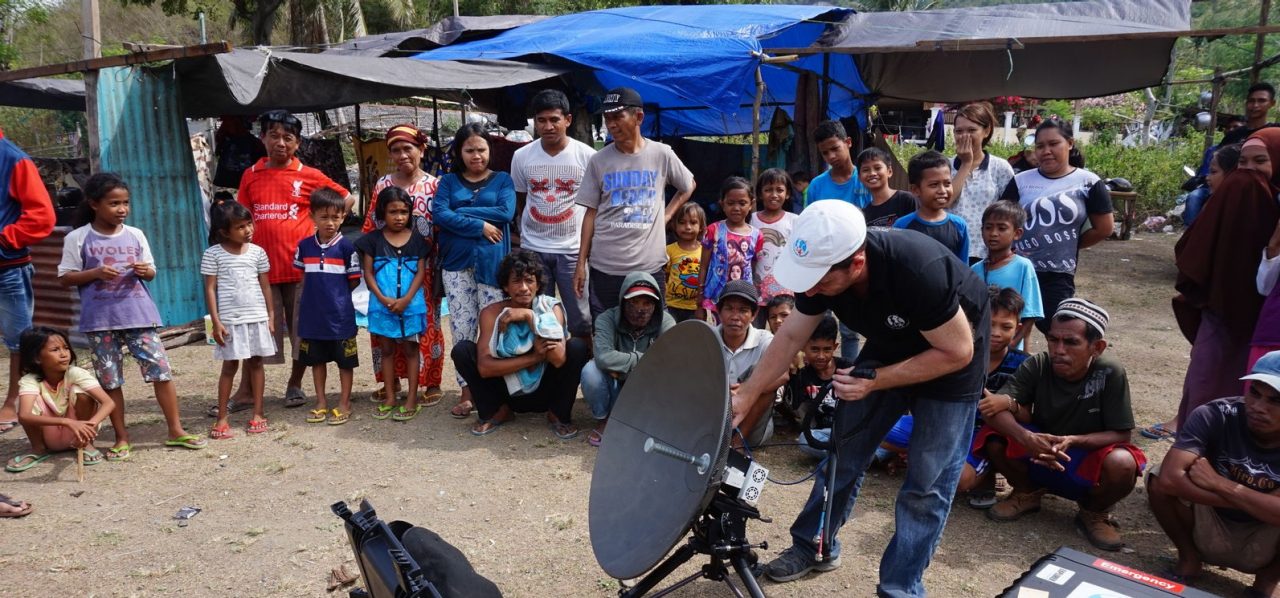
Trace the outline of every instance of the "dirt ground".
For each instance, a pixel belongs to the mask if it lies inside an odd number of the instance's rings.
[[[372,420],[368,395],[374,388],[364,339],[361,369],[357,375],[356,415],[345,427],[304,424],[305,409],[284,410],[280,402],[286,373],[282,367],[268,368],[268,413],[273,431],[253,438],[242,435],[246,412],[232,416],[238,436],[200,451],[163,448],[164,426],[151,394],[132,370],[125,388],[135,451],[130,462],[89,467],[85,483],[76,483],[73,456],[61,455],[24,474],[3,474],[0,491],[35,503],[37,511],[25,519],[0,521],[0,596],[70,595],[81,596],[324,596],[328,572],[343,563],[356,570],[341,524],[328,507],[336,501],[370,499],[385,519],[401,519],[433,529],[464,552],[480,573],[495,581],[508,596],[611,596],[619,585],[599,569],[591,552],[588,527],[588,497],[595,452],[582,435],[569,443],[555,439],[540,416],[526,415],[490,436],[476,439],[446,411],[457,395],[451,372],[446,372],[447,399],[409,423]],[[1142,425],[1164,419],[1175,410],[1190,348],[1177,331],[1168,306],[1173,277],[1171,234],[1142,234],[1127,242],[1108,242],[1084,253],[1078,281],[1081,293],[1111,310],[1110,353],[1128,369],[1137,421]],[[1041,556],[1063,545],[1097,554],[1072,527],[1073,504],[1047,498],[1045,511],[1015,523],[995,524],[958,501],[924,583],[935,597],[996,595]],[[892,533],[894,497],[900,480],[872,471],[850,524],[843,531],[843,568],[788,584],[764,586],[772,596],[873,595],[879,557]],[[1174,552],[1149,513],[1141,485],[1116,511],[1130,549],[1104,556],[1157,574]],[[212,422],[202,414],[215,400],[217,369],[206,345],[193,345],[171,351],[186,427],[204,433]],[[760,507],[773,523],[751,522],[751,540],[770,543],[769,559],[788,544],[787,529],[810,488],[806,485],[767,487]],[[760,450],[760,458],[779,480],[799,478],[809,465],[791,448]],[[1239,594],[1244,576],[1212,570],[1199,586],[1222,595]],[[722,585],[704,580],[682,589],[676,596],[730,596]],[[26,452],[28,447],[20,429],[0,437],[0,457]],[[187,527],[178,527],[173,514],[186,504],[204,509]],[[1162,459],[1169,443],[1148,441],[1134,435],[1154,463]],[[589,425],[589,412],[580,401],[574,410],[579,425]]]

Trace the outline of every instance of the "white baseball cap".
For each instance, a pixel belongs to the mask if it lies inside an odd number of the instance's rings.
[[[862,247],[866,238],[867,229],[864,217],[860,210],[850,203],[837,199],[824,199],[808,204],[795,222],[786,249],[779,257],[772,272],[779,284],[795,292],[804,292],[814,287],[832,266],[849,257]]]

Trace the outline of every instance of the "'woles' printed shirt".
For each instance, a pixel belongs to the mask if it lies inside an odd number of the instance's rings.
[[[636,154],[625,154],[612,144],[597,152],[588,163],[576,200],[580,205],[597,210],[589,259],[591,267],[608,274],[621,276],[634,271],[656,272],[667,263],[664,210],[666,206],[665,189],[669,182],[679,192],[693,191],[694,177],[668,145],[648,139]]]
[[[71,231],[64,240],[62,259],[58,268],[58,276],[105,266],[115,268],[120,274],[112,280],[95,280],[78,287],[81,302],[80,331],[88,332],[158,327],[162,325],[158,310],[145,284],[132,270],[136,263],[156,264],[143,231],[125,224],[120,231],[110,235],[97,232],[89,224]]]

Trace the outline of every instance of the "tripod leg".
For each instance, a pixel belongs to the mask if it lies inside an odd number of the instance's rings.
[[[735,554],[731,560],[734,569],[738,574],[744,585],[749,595],[753,598],[765,598],[764,594],[752,572],[751,564],[744,554]]]
[[[696,552],[692,545],[686,543],[656,568],[644,577],[631,589],[619,595],[623,598],[638,598],[644,595],[658,585],[661,581],[694,556]]]

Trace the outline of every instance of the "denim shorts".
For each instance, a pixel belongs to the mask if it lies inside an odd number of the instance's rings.
[[[33,267],[29,264],[0,270],[0,337],[3,337],[5,346],[11,351],[18,351],[21,334],[32,327],[34,300],[32,284]]]

